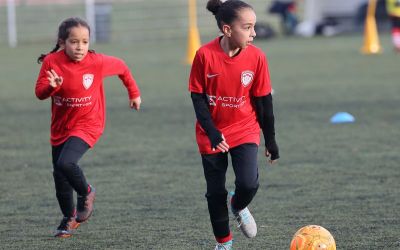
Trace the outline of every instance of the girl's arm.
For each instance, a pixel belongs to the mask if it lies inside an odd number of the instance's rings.
[[[227,152],[229,150],[229,146],[226,142],[222,134],[215,126],[212,120],[211,114],[208,109],[207,98],[205,94],[196,93],[191,91],[191,97],[198,122],[205,131],[211,143],[212,150],[218,149],[223,152]]]
[[[275,139],[275,132],[273,107],[272,98],[272,94],[267,94],[269,95],[257,97],[253,97],[253,101],[254,103],[258,121],[263,132],[265,142],[265,146],[269,155],[265,155],[268,157],[270,156],[271,162],[279,158],[279,149]]]
[[[211,148],[213,151],[217,149],[223,152],[228,152],[229,146],[225,140],[223,135],[215,126],[212,119],[210,112],[208,108],[208,102],[206,94],[204,94],[204,62],[201,55],[202,54],[197,51],[192,65],[189,82],[189,90],[191,94],[191,97],[196,115],[197,120],[202,128],[204,129],[209,139],[211,144]]]
[[[103,56],[102,71],[102,77],[106,77],[114,75],[118,75],[118,76],[121,80],[127,89],[129,97],[131,101],[140,97],[140,91],[129,69],[123,60],[119,59],[120,58],[105,55],[101,55]]]
[[[38,99],[43,100],[48,98],[58,91],[61,87],[62,81],[63,81],[61,76],[60,78],[55,71],[50,68],[49,64],[45,59],[39,73],[35,88],[35,93]]]
[[[271,93],[272,89],[270,82],[270,78],[269,74],[268,63],[266,57],[264,53],[260,53],[261,56],[259,57],[258,68],[256,75],[255,84],[253,84],[251,94],[252,92],[252,100],[260,127],[262,129],[264,137],[266,150],[265,153],[266,157],[270,158],[269,162],[272,164],[279,158],[279,149],[276,142],[275,137],[275,128],[274,123],[275,123],[273,110],[272,97]]]

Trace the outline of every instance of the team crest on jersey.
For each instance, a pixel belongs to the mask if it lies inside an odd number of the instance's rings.
[[[251,71],[243,71],[241,74],[241,82],[244,87],[246,87],[252,82],[254,77],[254,73]]]
[[[85,89],[89,89],[90,88],[92,84],[94,79],[94,75],[92,74],[84,74],[83,77],[83,85]]]

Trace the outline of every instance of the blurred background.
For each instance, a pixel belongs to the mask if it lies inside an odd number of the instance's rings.
[[[168,39],[172,40],[183,39],[187,36],[188,22],[188,0],[165,1],[161,0],[153,0],[149,1],[141,0],[103,0],[99,1],[89,0],[60,0],[56,1],[44,0],[0,0],[0,43],[9,43],[10,29],[15,29],[16,40],[20,43],[31,43],[47,41],[54,39],[57,26],[66,16],[78,16],[86,18],[95,32],[93,34],[98,42],[147,42]],[[267,0],[248,0],[258,13],[258,38],[268,38],[278,35],[296,35],[307,36],[320,35],[331,36],[345,33],[362,31],[366,14],[368,0],[338,0],[334,1],[324,0],[283,0],[279,1]],[[215,23],[213,19],[205,8],[206,1],[197,1],[198,26],[202,36],[212,36],[216,34]],[[390,25],[385,6],[385,0],[377,0],[376,17],[378,25],[381,30],[389,30]]]
[[[194,134],[195,117],[188,89],[191,57],[200,44],[205,44],[219,34],[214,17],[205,8],[207,0],[120,0],[110,1],[78,0],[0,0],[0,249],[212,249],[215,245],[208,217],[203,172]],[[231,227],[235,240],[234,249],[288,250],[293,234],[304,225],[318,224],[332,232],[339,250],[365,249],[378,250],[400,250],[400,153],[400,95],[399,74],[400,56],[393,48],[389,19],[382,0],[315,0],[277,1],[247,0],[254,8],[257,15],[257,37],[253,43],[267,54],[272,83],[277,138],[281,158],[276,166],[269,166],[260,146],[259,154],[260,188],[250,207],[258,225],[258,236],[250,241],[240,234],[232,220]],[[81,226],[72,238],[64,241],[51,237],[61,218],[54,190],[49,140],[51,100],[39,101],[33,92],[40,66],[35,60],[42,53],[46,53],[54,47],[59,23],[70,16],[85,17],[92,27],[92,50],[122,58],[130,68],[142,92],[142,110],[136,113],[129,109],[126,91],[116,76],[103,80],[107,99],[107,127],[101,139],[83,158],[80,163],[90,183],[96,187],[97,194],[94,214],[90,221]],[[227,176],[227,190],[234,189],[234,174],[230,167]],[[195,17],[188,15],[193,2],[196,8]],[[369,7],[368,3],[374,3],[372,14]]]

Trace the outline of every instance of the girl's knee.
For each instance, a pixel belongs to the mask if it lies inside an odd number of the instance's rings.
[[[54,166],[54,170],[57,171],[65,172],[66,171],[70,171],[72,167],[73,167],[77,164],[76,163],[71,161],[67,159],[60,158],[56,163]]]
[[[236,183],[236,190],[237,190],[242,193],[254,193],[258,190],[259,186],[259,182],[257,181],[255,182],[242,182]]]

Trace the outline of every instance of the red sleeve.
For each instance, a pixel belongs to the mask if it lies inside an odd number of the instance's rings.
[[[190,74],[189,81],[189,90],[190,92],[201,93],[205,93],[205,87],[204,66],[204,62],[202,57],[199,52],[197,52],[193,61]]]
[[[135,80],[132,75],[129,69],[123,60],[120,59],[115,57],[105,55],[101,55],[103,56],[102,71],[102,77],[106,77],[116,75],[119,77],[127,89],[130,100],[140,96],[140,91],[137,85]]]
[[[255,75],[255,80],[251,91],[253,96],[257,97],[264,96],[265,96],[271,93],[272,88],[271,86],[270,77],[267,60],[264,54],[262,53],[259,57],[257,68],[257,71]]]
[[[46,78],[48,77],[46,72],[51,69],[49,61],[45,58],[39,73],[35,88],[35,93],[38,99],[43,100],[50,97],[51,96],[61,88],[61,87],[54,88],[49,84],[49,80]]]

